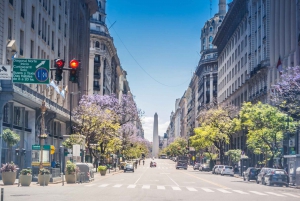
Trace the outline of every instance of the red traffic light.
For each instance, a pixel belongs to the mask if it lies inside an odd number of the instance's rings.
[[[55,62],[55,66],[58,68],[63,68],[64,66],[64,62],[65,64],[64,60],[60,59],[56,59]]]
[[[71,60],[69,64],[70,64],[70,67],[74,69],[78,68],[79,64],[79,61],[74,59],[72,60]]]

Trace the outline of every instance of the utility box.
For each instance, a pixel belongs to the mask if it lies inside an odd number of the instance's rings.
[[[298,174],[300,174],[300,154],[296,154],[298,155],[284,155],[284,159],[285,158],[287,159],[288,171],[289,178],[289,182],[291,185],[295,185],[300,186],[300,176]],[[298,170],[298,173],[297,172]]]

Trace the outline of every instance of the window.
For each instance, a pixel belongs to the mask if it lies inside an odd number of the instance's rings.
[[[68,3],[68,1],[65,1],[65,15],[67,15]]]
[[[100,44],[99,41],[96,41],[95,46],[96,48],[100,48]]]
[[[66,46],[64,46],[64,60],[66,60]]]
[[[96,31],[99,31],[100,33],[100,26],[96,26]]]
[[[14,107],[14,118],[13,116],[14,120],[13,124],[17,126],[21,126],[21,108],[19,107]]]
[[[61,30],[61,15],[59,15],[59,16],[58,29]]]
[[[101,2],[99,0],[98,5],[99,9],[101,9]]]
[[[247,47],[247,36],[245,36],[245,41],[244,39],[245,43],[245,47]]]
[[[41,15],[39,12],[38,25],[38,35],[41,35]]]
[[[102,17],[101,14],[99,14],[98,19],[100,21],[102,21]]]
[[[94,86],[99,87],[99,81],[94,81]]]
[[[24,41],[24,31],[20,30],[20,52],[19,50],[20,55],[22,55],[23,57],[24,53],[23,55]]]
[[[25,19],[25,0],[21,0],[21,13],[20,13],[22,18]]]
[[[211,35],[209,38],[209,39],[210,44],[213,40],[213,37]]]
[[[3,122],[8,123],[9,123],[9,104],[5,104],[4,108],[3,109]]]
[[[60,48],[60,43],[61,43],[60,39],[58,39],[58,57],[62,56],[61,55]]]
[[[35,19],[35,7],[32,6],[32,10],[31,19],[31,28],[34,29],[34,27],[35,23],[34,25]]]
[[[54,51],[54,38],[55,40],[54,32],[52,30],[52,51]]]
[[[67,24],[65,22],[64,27],[64,37],[66,37],[67,28]]]
[[[12,19],[8,18],[8,39],[11,40],[12,38]]]
[[[213,31],[213,27],[212,27],[209,28],[211,33]]]
[[[25,111],[25,123],[24,127],[26,128],[30,127],[28,125],[29,116],[29,112],[27,111]]]
[[[13,7],[13,0],[9,0],[9,2]]]
[[[95,55],[94,59],[94,63],[100,63],[100,55]]]
[[[38,52],[37,50],[38,55],[37,57],[39,60],[40,56],[40,46],[38,46]]]
[[[31,40],[30,43],[30,58],[34,58],[34,41]]]
[[[53,6],[53,12],[52,21],[55,22],[55,6]]]

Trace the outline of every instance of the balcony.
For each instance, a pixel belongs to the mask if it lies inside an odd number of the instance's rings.
[[[108,34],[102,31],[92,30],[90,30],[91,35],[92,34],[96,34],[99,35],[104,36],[111,39],[112,40],[114,39]]]
[[[97,72],[94,72],[94,79],[101,79],[101,73]]]
[[[90,17],[90,22],[93,23],[100,24],[101,25],[105,25],[105,23],[104,22],[97,19],[91,18]]]
[[[93,88],[94,91],[100,91],[100,85],[94,85]]]

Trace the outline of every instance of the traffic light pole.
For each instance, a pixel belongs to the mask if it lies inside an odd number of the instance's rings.
[[[70,117],[69,115],[70,119],[70,136],[72,133],[72,121],[71,117],[72,111],[72,104],[73,92],[70,92],[70,115],[69,113]]]

